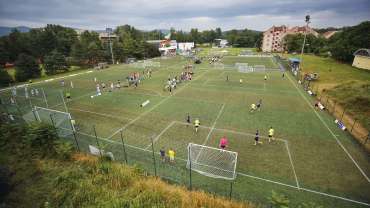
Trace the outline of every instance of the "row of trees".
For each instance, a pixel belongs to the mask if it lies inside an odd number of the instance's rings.
[[[100,62],[111,62],[111,55],[109,43],[100,41],[98,32],[86,31],[79,35],[74,29],[63,27],[59,25],[47,25],[45,28],[31,29],[30,32],[22,33],[16,30],[12,31],[9,35],[0,38],[0,85],[5,86],[12,81],[11,78],[3,68],[6,63],[15,63],[15,77],[16,81],[24,81],[41,76],[42,68],[49,75],[61,72],[68,71],[71,65],[86,67],[90,67]],[[136,29],[128,25],[117,27],[114,32],[120,38],[112,40],[113,49],[114,49],[115,60],[121,62],[125,61],[127,57],[132,57],[140,59],[146,57],[152,57],[160,55],[157,49],[152,45],[144,41],[145,32]]]
[[[362,48],[370,48],[370,21],[366,21],[352,27],[347,27],[343,28],[329,39],[325,39],[323,36],[316,37],[312,35],[307,35],[305,50],[304,53],[312,53],[316,55],[328,56],[328,55],[339,61],[347,63],[351,63],[353,60],[353,54],[357,49]],[[304,36],[300,34],[296,35],[287,35],[284,40],[286,46],[287,52],[300,52],[301,50]]]
[[[215,39],[227,39],[230,44],[234,47],[260,47],[262,40],[262,33],[260,32],[246,29],[242,30],[232,30],[223,32],[219,27],[214,30],[209,30],[199,31],[195,28],[191,29],[190,32],[176,31],[172,28],[170,31],[171,37],[179,42],[189,41],[197,43],[195,44],[213,43]]]

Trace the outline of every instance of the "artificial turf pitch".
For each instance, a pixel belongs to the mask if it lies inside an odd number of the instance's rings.
[[[122,131],[128,162],[132,164],[138,164],[154,175],[151,143],[153,139],[156,162],[157,175],[185,185],[189,185],[189,173],[186,168],[187,148],[188,142],[217,147],[220,138],[225,135],[229,140],[228,150],[238,152],[237,177],[232,186],[232,197],[241,200],[250,200],[264,204],[273,190],[288,196],[292,203],[313,202],[329,207],[340,207],[367,206],[370,201],[370,183],[366,177],[370,175],[369,156],[354,141],[349,134],[338,129],[329,115],[313,108],[314,100],[306,94],[287,71],[282,78],[282,71],[273,71],[246,73],[240,73],[236,70],[224,69],[217,69],[205,62],[195,66],[193,80],[180,83],[172,94],[163,89],[168,77],[179,76],[188,60],[180,57],[152,60],[160,62],[161,66],[153,71],[152,77],[142,81],[138,88],[126,87],[111,92],[103,91],[101,96],[89,97],[95,93],[96,85],[94,78],[107,84],[119,80],[125,85],[125,78],[132,72],[143,72],[132,65],[121,65],[113,66],[108,69],[65,78],[65,87],[61,86],[60,79],[32,86],[44,90],[48,108],[66,112],[60,93],[71,92],[72,100],[65,100],[68,111],[76,121],[78,128],[77,138],[81,149],[88,151],[88,143],[96,146],[94,126],[102,148],[112,152],[118,160],[124,160],[124,155],[121,140]],[[213,193],[229,196],[231,186],[230,181],[209,178],[193,172],[192,177],[193,188],[200,188]],[[268,68],[278,68],[271,58],[226,56],[222,61],[227,65],[246,62],[250,65],[264,65]],[[45,99],[40,93],[39,97],[28,100],[18,96],[17,102],[20,109],[12,109],[23,112],[29,111],[31,105],[46,107]],[[176,152],[176,164],[161,163],[158,154],[159,148],[173,148]],[[193,126],[188,126],[184,123],[188,113],[192,120],[199,118],[202,125],[198,133],[194,132]],[[255,103],[262,98],[262,111],[249,112],[250,104]],[[272,126],[275,130],[276,141],[269,143],[266,138],[268,129]],[[254,146],[254,133],[258,129],[261,135],[263,144]],[[139,105],[148,99],[151,103],[143,108]],[[1,96],[5,98],[11,91],[4,91]],[[74,88],[70,88],[69,81],[73,81]],[[264,81],[265,74],[269,78]],[[22,94],[21,88],[18,94]]]

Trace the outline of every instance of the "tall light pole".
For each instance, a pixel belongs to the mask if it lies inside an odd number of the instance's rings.
[[[304,38],[301,52],[300,59],[300,64],[302,67],[303,57],[304,50],[306,39],[307,33],[309,22],[310,24],[310,15],[306,15],[305,19],[306,25],[304,33]]]
[[[106,31],[108,34],[109,43],[111,55],[112,60],[112,64],[115,64],[114,59],[113,48],[113,44],[110,38],[110,34],[112,33],[112,28],[106,28]]]

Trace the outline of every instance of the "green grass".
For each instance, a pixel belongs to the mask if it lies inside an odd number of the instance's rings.
[[[325,58],[312,55],[303,55],[303,71],[307,73],[312,72],[319,73],[319,80],[313,83],[314,88],[319,87],[320,91],[325,89],[326,94],[327,94],[337,102],[347,109],[353,116],[355,118],[360,120],[364,127],[370,130],[370,112],[369,108],[370,104],[370,71],[358,69],[347,64],[340,63],[330,58]]]
[[[351,160],[337,143],[334,137],[322,122],[323,120],[366,174],[370,174],[369,161],[367,155],[353,140],[349,134],[338,129],[329,115],[324,112],[317,112],[322,121],[316,115],[312,107],[314,101],[303,92],[297,89],[290,74],[283,78],[280,71],[267,71],[268,81],[262,80],[266,73],[240,73],[236,71],[215,69],[206,63],[196,65],[194,79],[179,85],[172,95],[162,89],[169,75],[173,76],[179,74],[187,60],[178,57],[169,59],[162,59],[160,69],[154,70],[152,79],[145,79],[137,89],[125,88],[111,92],[104,92],[101,97],[89,98],[95,91],[94,76],[101,82],[107,83],[122,80],[130,73],[138,70],[129,65],[117,65],[108,69],[66,79],[67,86],[62,88],[58,81],[45,83],[35,86],[44,88],[48,99],[49,107],[59,110],[64,110],[59,94],[60,90],[72,92],[72,100],[66,104],[70,112],[80,128],[78,135],[78,141],[83,150],[87,150],[89,144],[95,145],[93,125],[95,125],[98,136],[109,140],[100,139],[100,144],[108,151],[112,151],[120,161],[124,158],[119,130],[123,128],[123,135],[126,146],[129,163],[139,164],[154,175],[151,150],[151,137],[156,139],[154,146],[156,152],[161,148],[174,148],[177,153],[177,165],[157,163],[158,173],[162,176],[183,184],[188,184],[188,171],[183,160],[187,158],[187,144],[191,142],[216,147],[221,136],[226,135],[230,141],[229,150],[239,152],[237,171],[246,175],[238,175],[233,192],[235,197],[241,200],[250,200],[260,203],[265,203],[267,197],[271,195],[271,190],[284,193],[289,196],[293,205],[310,200],[328,207],[361,207],[361,205],[312,193],[254,178],[257,177],[282,183],[295,187],[296,183],[292,163],[293,163],[300,187],[370,203],[370,185]],[[193,173],[193,187],[228,196],[229,182],[213,179]],[[254,147],[252,134],[258,129],[265,137],[270,126],[274,127],[277,137],[285,141],[276,141],[270,144],[263,138],[264,145]],[[193,129],[182,124],[188,113],[192,119],[199,118],[203,127],[196,135]],[[262,111],[249,113],[250,103],[256,103],[259,99],[263,100]],[[20,98],[19,105],[25,106],[24,111],[29,108],[29,102]],[[138,106],[146,100],[150,100],[150,104],[143,108]],[[222,60],[231,63],[239,58],[226,58]],[[41,97],[32,100],[44,106]],[[76,87],[71,90],[68,84],[71,79]],[[261,63],[270,64],[270,60],[264,58]],[[288,148],[292,157],[292,162],[289,157]],[[239,84],[239,79],[243,79],[243,83]],[[229,82],[224,81],[229,76]],[[16,111],[14,107],[8,110]],[[210,132],[212,126],[216,127]]]

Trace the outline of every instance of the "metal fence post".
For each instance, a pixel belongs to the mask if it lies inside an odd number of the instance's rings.
[[[233,184],[233,181],[231,181],[230,184],[230,190],[229,197],[231,201],[232,198]]]
[[[191,154],[191,149],[189,144],[188,149],[188,154],[189,170],[189,190],[192,190],[192,169]]]
[[[336,103],[338,102],[334,101],[333,113],[335,117],[335,111]]]
[[[100,156],[102,159],[102,154],[100,146],[97,135],[95,127],[95,125],[93,125],[93,128],[96,141],[99,151]]]
[[[80,153],[80,149],[76,135],[74,126],[73,125],[71,119],[68,120],[71,122],[69,122],[71,126],[73,134],[77,148]]]
[[[152,153],[153,161],[155,175],[156,177],[157,175],[156,161],[155,158],[154,149],[153,136],[149,138],[151,138]]]
[[[357,121],[357,119],[355,119],[352,125],[350,132],[352,132],[353,129]]]
[[[50,114],[49,116],[52,124],[55,130],[56,131],[57,131],[54,121],[52,117],[53,114]]]
[[[364,142],[365,145],[370,138],[370,133],[369,133],[366,138]]]
[[[343,113],[342,113],[340,121],[342,122],[343,116],[344,118],[344,114],[346,110],[344,107]]]
[[[35,118],[35,121],[38,121],[37,117],[35,113],[35,109],[33,107],[31,110]],[[40,120],[40,122],[41,122],[41,121]]]
[[[123,137],[123,133],[121,129],[120,133],[122,144],[124,155],[124,159],[126,164],[128,164],[127,159],[127,155],[124,142]]]

